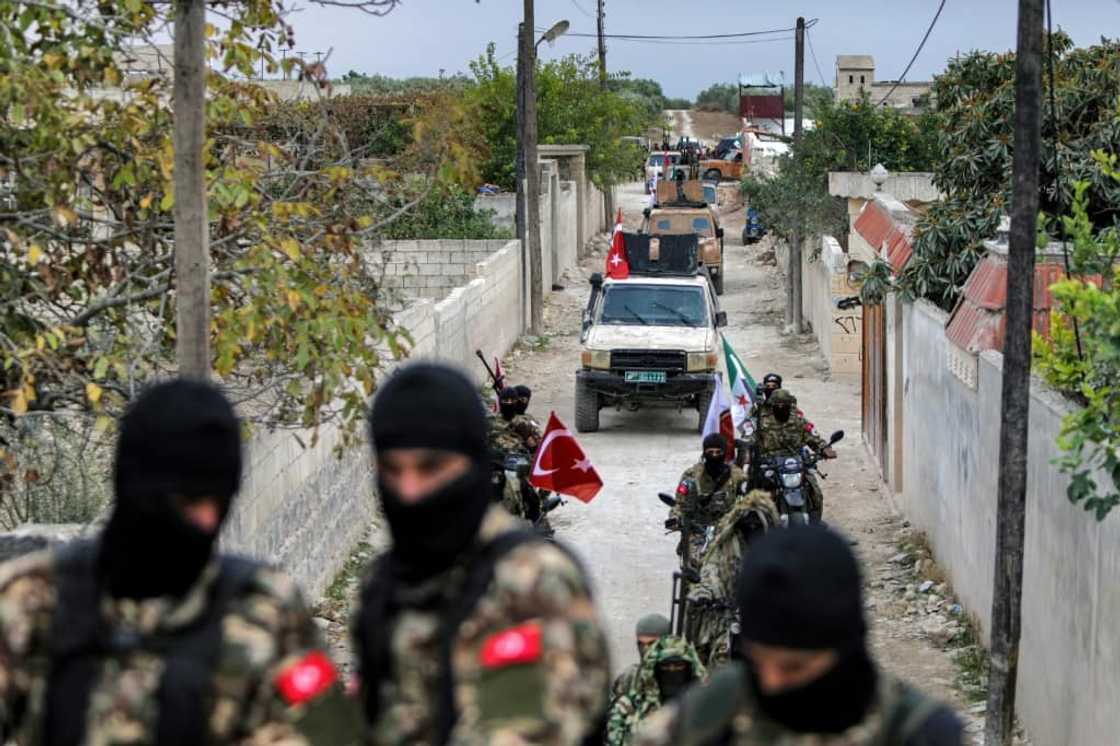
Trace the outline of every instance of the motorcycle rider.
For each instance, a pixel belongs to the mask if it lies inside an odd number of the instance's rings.
[[[769,494],[761,490],[753,490],[737,501],[732,509],[720,521],[701,562],[699,582],[691,587],[688,596],[690,617],[694,617],[697,633],[695,643],[702,660],[712,669],[727,662],[733,653],[731,642],[738,616],[735,600],[735,591],[739,570],[750,546],[769,530],[779,525],[779,517]]]
[[[763,746],[767,744],[844,744],[848,746],[962,746],[962,726],[952,711],[879,668],[868,651],[860,568],[845,538],[822,526],[811,525],[771,532],[755,543],[740,571],[736,598],[743,612],[739,649],[742,658],[716,671],[707,687],[694,687],[682,697],[647,718],[633,741],[639,746],[726,744],[733,746]]]
[[[693,646],[684,638],[666,634],[652,643],[643,658],[634,681],[625,693],[613,701],[608,717],[606,746],[623,746],[631,742],[633,734],[642,720],[678,696],[692,683],[706,679],[707,671]]]
[[[759,423],[755,435],[755,442],[761,459],[784,455],[799,454],[803,446],[807,446],[815,452],[827,459],[834,459],[838,455],[829,443],[815,433],[815,429],[796,409],[797,400],[792,393],[785,389],[777,389],[771,395],[759,418]],[[818,521],[823,514],[823,495],[813,475],[806,473],[806,492],[811,516]]]
[[[739,496],[747,493],[747,479],[741,469],[726,460],[730,446],[722,433],[712,433],[703,440],[702,459],[683,473],[676,492],[676,502],[665,525],[672,530],[684,530],[687,523],[689,531],[687,552],[684,535],[678,546],[678,554],[681,558],[682,567],[697,570],[706,540],[707,529],[714,526],[732,507]]]
[[[670,620],[660,614],[653,613],[643,616],[638,622],[635,629],[635,634],[638,653],[638,661],[632,664],[616,677],[612,685],[612,702],[620,696],[625,695],[635,680],[646,651],[652,643],[662,636],[670,634],[671,630]]]

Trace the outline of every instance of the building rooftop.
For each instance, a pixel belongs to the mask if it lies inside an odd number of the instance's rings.
[[[869,55],[838,55],[836,59],[836,65],[838,68],[851,69],[874,69],[875,65],[873,56]]]

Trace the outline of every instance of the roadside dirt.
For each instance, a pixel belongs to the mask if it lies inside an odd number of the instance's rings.
[[[692,128],[697,137],[713,144],[717,143],[720,138],[731,136],[739,130],[740,126],[738,117],[728,112],[715,112],[696,110],[691,110]]]

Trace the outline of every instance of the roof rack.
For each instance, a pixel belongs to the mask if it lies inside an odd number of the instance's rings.
[[[624,249],[631,275],[660,276],[695,276],[700,272],[698,235],[694,234],[655,236],[644,234],[623,232]]]
[[[656,193],[655,207],[703,207],[708,206],[704,199],[703,186],[701,180],[686,180],[680,181],[668,179],[658,181]]]

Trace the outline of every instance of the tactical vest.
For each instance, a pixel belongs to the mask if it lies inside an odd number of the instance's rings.
[[[777,744],[784,746],[798,746],[802,743],[818,743],[818,736],[794,733],[774,724],[766,723],[748,724],[746,733],[736,733],[739,716],[751,714],[751,700],[743,663],[731,662],[715,674],[707,687],[694,689],[686,695],[681,703],[672,743],[684,746],[750,745]],[[863,722],[844,734],[850,746],[900,746],[916,735],[938,707],[938,703],[898,680],[880,673],[877,702]]]
[[[42,743],[52,746],[75,746],[84,742],[91,691],[106,657],[124,657],[140,651],[161,657],[165,665],[158,692],[158,717],[155,742],[163,746],[192,746],[208,743],[210,716],[213,703],[213,674],[218,663],[222,640],[222,619],[233,601],[244,594],[261,564],[241,557],[220,557],[220,571],[212,587],[209,602],[197,620],[171,635],[140,636],[111,627],[100,612],[101,591],[96,572],[97,543],[79,540],[58,550],[54,563],[57,599],[50,627],[50,666],[45,701]]]

